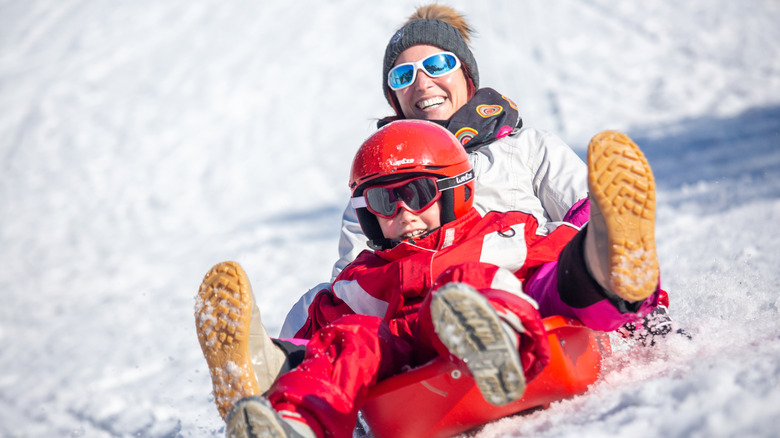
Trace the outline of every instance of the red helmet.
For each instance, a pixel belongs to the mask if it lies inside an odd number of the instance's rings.
[[[463,215],[471,209],[473,204],[474,176],[466,151],[457,139],[445,128],[435,123],[422,120],[402,119],[391,123],[378,130],[365,141],[358,150],[353,161],[349,183],[353,198],[362,196],[365,188],[402,177],[427,176],[435,176],[440,183],[441,199],[441,224],[445,224]],[[375,216],[365,208],[356,208],[357,215],[363,231],[376,248],[385,248],[388,244],[382,244],[383,237]]]

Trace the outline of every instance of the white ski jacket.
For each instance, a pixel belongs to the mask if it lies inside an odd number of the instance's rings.
[[[587,197],[587,169],[585,164],[574,151],[558,137],[550,133],[530,128],[522,128],[505,137],[501,138],[470,153],[469,157],[476,176],[474,207],[483,215],[489,211],[523,211],[535,216],[540,226],[549,221],[560,221],[576,202]],[[340,258],[333,267],[332,276],[333,280],[361,251],[368,249],[367,239],[362,232],[354,209],[348,204],[343,215],[339,251]],[[301,297],[288,314],[281,330],[280,338],[291,338],[306,321],[309,305],[318,291],[329,288],[330,282],[317,285]]]

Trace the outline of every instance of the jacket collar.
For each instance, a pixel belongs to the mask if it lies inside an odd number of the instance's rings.
[[[471,208],[471,210],[459,218],[427,234],[419,240],[408,239],[399,243],[391,249],[375,252],[378,256],[386,260],[396,260],[423,251],[435,252],[457,243],[464,239],[475,224],[481,220],[481,216],[476,209]]]

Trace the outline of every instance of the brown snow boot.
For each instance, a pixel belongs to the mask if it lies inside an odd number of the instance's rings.
[[[585,261],[591,275],[607,292],[629,302],[638,302],[650,296],[658,287],[659,271],[654,238],[655,204],[655,184],[653,174],[645,157],[637,145],[626,135],[613,131],[605,131],[595,136],[590,142],[587,157],[590,206],[590,218],[585,239]]]
[[[270,387],[286,359],[285,355],[271,340],[262,323],[247,276],[239,264],[234,262],[223,262],[214,266],[205,276],[196,298],[195,315],[198,338],[211,375],[215,400],[220,415],[225,419],[235,403],[244,397],[262,394]]]

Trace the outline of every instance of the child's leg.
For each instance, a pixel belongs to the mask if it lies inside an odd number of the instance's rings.
[[[363,315],[347,315],[318,331],[308,344],[304,361],[295,369],[280,376],[266,395],[276,411],[282,413],[285,420],[303,422],[313,429],[319,437],[322,430],[327,430],[331,437],[351,437],[357,420],[357,414],[370,389],[379,381],[400,371],[403,366],[409,363],[411,349],[407,343],[392,335],[388,325],[381,318]]]
[[[468,368],[485,400],[497,406],[501,406],[519,399],[525,390],[526,381],[518,352],[518,341],[514,334],[505,329],[499,316],[489,301],[472,287],[464,283],[448,283],[435,291],[430,307],[431,316],[435,333],[450,353],[462,360]]]
[[[535,377],[549,361],[549,347],[543,324],[533,301],[521,291],[521,282],[510,272],[491,264],[475,262],[468,262],[448,269],[437,278],[432,290],[420,308],[415,348],[415,352],[429,352],[428,358],[434,355],[447,356],[451,354],[459,358],[474,377],[480,390],[487,401],[497,405],[509,403],[522,396],[526,381]],[[506,290],[492,289],[500,286]],[[419,356],[418,361],[427,359]]]

